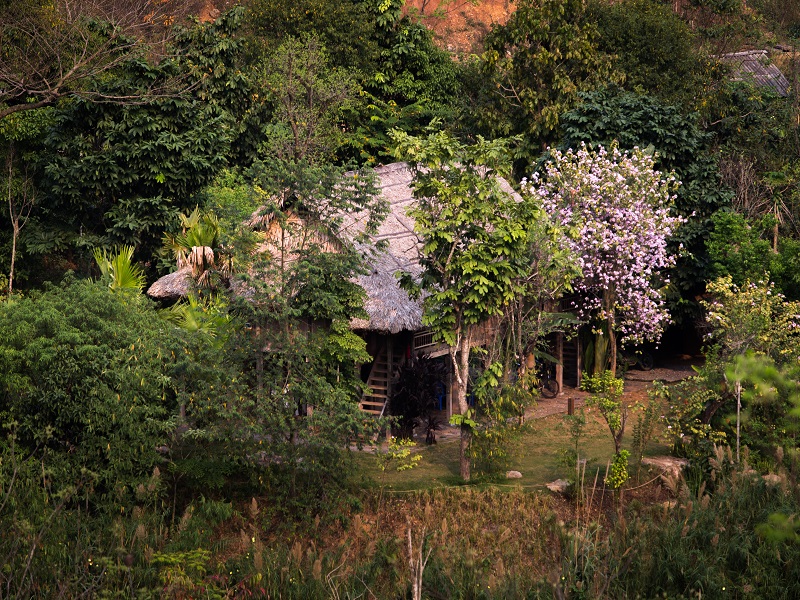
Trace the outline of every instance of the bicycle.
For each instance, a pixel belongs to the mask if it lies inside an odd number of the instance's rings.
[[[539,382],[537,388],[542,398],[551,399],[557,397],[560,392],[560,386],[555,376],[555,363],[548,362],[541,367],[538,372],[538,376]]]

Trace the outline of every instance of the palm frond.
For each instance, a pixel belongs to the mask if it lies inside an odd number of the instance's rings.
[[[162,318],[188,332],[198,334],[212,340],[212,345],[221,347],[225,342],[229,333],[230,316],[225,308],[224,302],[217,297],[213,296],[203,299],[194,294],[190,294],[186,300],[161,311]]]
[[[134,249],[132,246],[124,246],[116,250],[114,254],[109,253],[106,249],[95,248],[93,253],[96,262],[101,272],[101,280],[112,290],[134,290],[141,292],[145,284],[145,277],[143,269],[132,261]]]
[[[190,215],[180,215],[183,231],[179,234],[172,235],[168,234],[164,237],[164,248],[174,255],[179,269],[187,266],[191,267],[193,276],[203,281],[207,280],[206,272],[216,266],[215,251],[219,241],[220,226],[218,217],[212,213],[201,213],[197,207]]]

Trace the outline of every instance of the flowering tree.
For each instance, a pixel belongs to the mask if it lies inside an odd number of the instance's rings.
[[[527,186],[531,194],[540,198],[545,209],[569,234],[567,243],[576,255],[583,274],[575,287],[583,297],[581,303],[574,305],[580,317],[591,321],[598,336],[607,330],[611,371],[615,373],[617,336],[623,344],[658,340],[669,318],[658,286],[669,281],[659,275],[662,270],[674,265],[675,257],[667,253],[667,240],[684,219],[670,214],[677,184],[673,176],[665,176],[654,169],[654,159],[637,148],[626,153],[613,146],[608,151],[601,147],[595,152],[583,147],[563,153],[554,150],[542,177],[535,173]],[[595,373],[602,371],[601,344],[595,343]]]

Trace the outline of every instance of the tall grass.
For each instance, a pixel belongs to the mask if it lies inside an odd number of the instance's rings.
[[[671,481],[671,488],[677,499],[675,503],[643,505],[633,501],[617,514],[616,521],[605,523],[589,520],[573,531],[562,532],[565,543],[572,546],[574,555],[563,557],[562,587],[566,598],[719,598],[742,597],[767,598],[800,598],[800,546],[791,539],[771,540],[758,533],[774,514],[795,514],[800,508],[796,488],[785,474],[765,479],[748,468],[734,466],[730,450],[718,449],[710,461],[710,475],[694,491],[682,480]]]
[[[2,598],[109,597],[162,598],[261,598],[288,599],[341,598],[410,598],[413,573],[407,550],[409,528],[417,550],[431,556],[422,574],[422,598],[437,599],[610,598],[727,598],[731,597],[800,598],[800,546],[795,535],[759,535],[774,514],[799,514],[800,506],[792,472],[782,470],[768,481],[758,474],[734,465],[728,450],[718,450],[709,460],[709,471],[690,487],[683,479],[624,493],[621,504],[602,486],[602,477],[577,477],[579,484],[570,500],[548,494],[505,489],[465,487],[390,494],[379,504],[376,490],[365,491],[362,504],[335,521],[309,513],[290,526],[276,518],[266,497],[234,504],[197,497],[172,523],[170,503],[160,501],[156,476],[142,489],[137,507],[115,516],[92,515],[75,502],[49,504],[32,480],[2,510],[4,531],[14,534],[0,538]],[[42,532],[25,577],[20,577],[37,534]]]

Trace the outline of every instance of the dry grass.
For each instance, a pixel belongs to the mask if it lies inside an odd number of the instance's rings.
[[[610,493],[597,493],[590,507],[548,492],[473,487],[445,488],[390,495],[380,504],[375,493],[366,493],[364,509],[354,513],[343,523],[319,526],[292,533],[253,521],[237,525],[244,531],[257,531],[261,549],[275,586],[281,590],[293,582],[305,586],[304,597],[331,597],[362,596],[366,598],[406,597],[410,577],[406,537],[410,528],[416,547],[423,537],[431,555],[425,578],[426,597],[521,598],[552,597],[552,589],[570,575],[574,535],[603,534],[594,542],[601,543],[623,512]],[[650,485],[625,497],[625,501],[653,505],[666,497],[666,491],[658,485]],[[245,569],[255,549],[239,542],[242,535],[230,530],[228,548],[236,548]],[[436,590],[449,591],[440,597]]]
[[[359,452],[356,456],[362,475],[378,484],[361,491],[362,506],[335,520],[317,518],[297,530],[287,529],[267,518],[253,518],[251,508],[242,506],[240,521],[226,533],[219,532],[245,572],[256,555],[262,556],[266,566],[264,583],[272,581],[266,597],[282,597],[288,586],[298,586],[297,594],[284,597],[405,597],[411,576],[407,554],[407,536],[410,528],[416,548],[422,538],[432,553],[425,574],[425,594],[438,599],[437,590],[459,591],[454,597],[497,598],[551,598],[554,590],[569,582],[577,533],[601,537],[580,543],[603,545],[608,532],[625,512],[618,496],[603,488],[602,479],[614,446],[604,421],[596,411],[587,410],[587,423],[579,447],[581,457],[588,459],[584,494],[558,495],[545,490],[545,484],[557,478],[574,478],[574,470],[564,464],[563,453],[571,444],[569,430],[561,413],[529,421],[511,468],[523,472],[523,478],[494,484],[462,485],[459,478],[457,437],[444,440],[433,446],[420,445],[416,450],[423,458],[417,468],[401,472],[389,471],[382,477],[373,454]],[[670,495],[655,479],[623,494],[624,505],[654,506]],[[246,542],[250,534],[259,539],[257,551]],[[643,400],[643,393],[625,395],[628,402]],[[663,453],[665,447],[653,444],[649,453]],[[636,417],[632,414],[629,421],[631,430]]]

